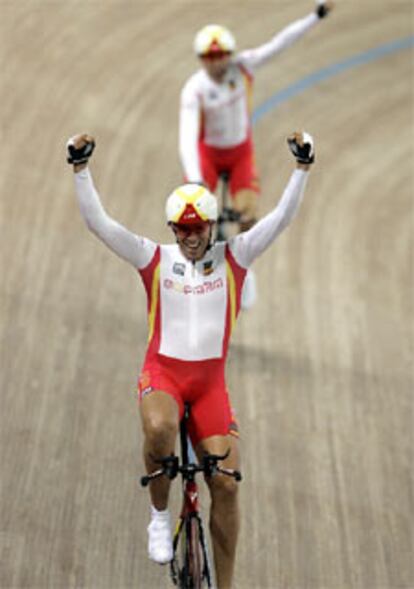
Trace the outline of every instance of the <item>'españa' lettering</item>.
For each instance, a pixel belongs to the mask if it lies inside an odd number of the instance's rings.
[[[213,281],[205,281],[201,284],[194,286],[186,284],[181,284],[170,279],[166,278],[163,283],[165,289],[172,289],[178,292],[180,292],[186,295],[191,294],[202,295],[224,287],[224,283],[222,278],[218,278]]]

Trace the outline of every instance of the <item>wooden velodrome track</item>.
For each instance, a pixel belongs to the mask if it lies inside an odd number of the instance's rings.
[[[1,469],[0,588],[154,589],[168,587],[166,571],[146,559],[147,494],[136,485],[143,468],[134,387],[147,340],[144,291],[134,272],[105,249],[83,226],[75,201],[71,172],[65,161],[64,141],[72,134],[85,130],[96,135],[98,144],[92,166],[97,186],[110,213],[130,228],[161,241],[171,240],[163,219],[164,198],[181,180],[177,149],[177,112],[180,86],[197,65],[191,50],[193,33],[205,23],[219,21],[233,29],[242,48],[254,46],[313,8],[312,0],[203,2],[186,0],[75,2],[37,1],[0,2],[1,240]],[[413,224],[413,51],[406,47],[332,76],[269,111],[254,128],[262,184],[261,213],[276,204],[293,166],[284,139],[291,130],[306,128],[316,137],[317,163],[308,184],[305,202],[293,225],[256,264],[260,301],[254,309],[240,317],[230,354],[228,379],[241,425],[244,481],[241,486],[242,526],[235,587],[239,589],[408,589],[414,587],[413,558],[412,402],[413,380],[413,268],[411,264]],[[256,74],[255,106],[313,72],[413,34],[412,0],[338,0],[334,14],[306,37]]]

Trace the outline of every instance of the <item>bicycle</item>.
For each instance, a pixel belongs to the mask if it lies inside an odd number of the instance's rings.
[[[240,213],[234,210],[228,203],[228,186],[230,174],[227,170],[220,173],[221,189],[221,208],[217,222],[217,241],[225,241],[228,236],[226,229],[228,224],[237,224],[240,220]]]
[[[220,467],[218,463],[228,457],[230,451],[222,455],[204,454],[201,464],[190,461],[189,454],[190,443],[188,439],[187,424],[189,418],[190,406],[186,404],[183,418],[180,423],[181,465],[178,456],[172,455],[156,460],[162,467],[148,475],[141,477],[141,485],[145,487],[153,480],[161,476],[166,476],[172,480],[180,473],[182,477],[182,485],[183,499],[182,506],[173,537],[173,558],[170,564],[170,575],[174,585],[182,589],[199,589],[213,587],[213,577],[204,527],[199,507],[196,474],[201,473],[208,477],[214,476],[218,473],[233,477],[237,482],[241,481],[242,477],[239,471]]]

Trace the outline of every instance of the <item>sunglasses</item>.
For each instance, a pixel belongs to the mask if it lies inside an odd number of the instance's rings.
[[[222,51],[214,51],[216,52],[212,52],[200,55],[201,60],[211,61],[215,61],[231,55],[231,53],[230,52]]]
[[[185,237],[193,233],[198,235],[202,235],[210,225],[207,223],[195,223],[193,224],[172,224],[174,230],[176,234],[180,237]]]

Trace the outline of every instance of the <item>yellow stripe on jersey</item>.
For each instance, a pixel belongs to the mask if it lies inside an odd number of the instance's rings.
[[[148,318],[149,322],[149,332],[148,341],[151,341],[154,332],[156,311],[158,303],[159,290],[160,274],[160,264],[159,262],[154,271],[152,283],[151,288],[151,301],[149,314]]]
[[[226,263],[226,270],[228,287],[230,306],[230,327],[232,333],[236,320],[236,284],[234,274],[230,264],[227,260]]]
[[[244,84],[245,87],[247,104],[248,114],[251,115],[253,111],[253,86],[252,81],[246,73],[242,71]]]

